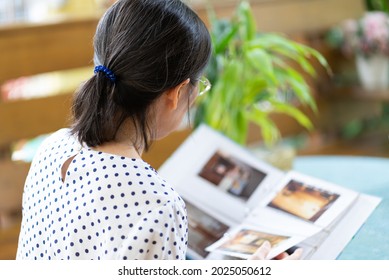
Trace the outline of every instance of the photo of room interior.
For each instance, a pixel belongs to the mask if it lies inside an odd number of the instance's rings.
[[[312,186],[306,185],[300,182],[293,180],[291,180],[275,197],[269,204],[268,206],[284,211],[288,213],[312,222],[315,222],[324,212],[330,208],[331,204],[335,202],[339,195],[334,193],[330,193],[327,191],[321,190]]]
[[[201,257],[206,258],[209,253],[205,250],[208,246],[212,244],[218,240],[226,233],[229,228],[229,226],[219,221],[187,201],[186,204],[188,215],[189,234],[188,243],[188,247]]]
[[[288,238],[285,236],[274,235],[253,230],[242,229],[228,241],[223,244],[219,247],[220,250],[224,250],[238,253],[247,254],[251,254],[255,252],[265,241],[269,241],[272,246],[275,247],[281,242]]]
[[[266,176],[266,174],[249,166],[245,163],[240,161],[239,160],[220,151],[217,151],[204,166],[199,173],[199,176],[205,179],[217,187],[218,190],[226,192],[243,200],[248,200],[252,194],[260,184]]]

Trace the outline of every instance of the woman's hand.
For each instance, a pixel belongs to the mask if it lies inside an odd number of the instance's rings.
[[[250,260],[265,260],[271,249],[271,245],[269,241],[265,241],[249,259]],[[303,250],[299,248],[289,255],[288,253],[284,252],[280,254],[273,259],[277,260],[296,260],[301,259],[302,254]]]

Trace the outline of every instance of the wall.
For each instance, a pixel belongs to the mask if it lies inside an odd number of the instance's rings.
[[[364,11],[364,0],[250,0],[256,18],[259,30],[266,32],[272,31],[290,33],[295,33],[308,32],[326,29],[346,18],[352,18],[359,17]],[[215,9],[218,17],[230,17],[233,13],[234,9],[239,0],[208,0]],[[199,12],[202,17],[206,19],[207,10],[201,5],[206,1],[197,1],[191,0],[190,2]]]

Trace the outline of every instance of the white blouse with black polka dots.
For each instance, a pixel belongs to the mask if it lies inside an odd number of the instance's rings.
[[[77,140],[71,136],[68,129],[62,129],[52,135],[43,143],[33,161],[25,185],[23,197],[23,216],[16,259],[125,259],[185,259],[188,229],[185,204],[179,196],[157,173],[152,167],[143,161],[100,152],[81,146]],[[73,156],[63,183],[61,175],[62,163]]]

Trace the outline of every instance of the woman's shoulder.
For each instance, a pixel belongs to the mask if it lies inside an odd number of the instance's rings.
[[[151,165],[139,158],[131,158],[103,152],[92,149],[87,147],[83,147],[73,161],[74,165],[78,165],[83,168],[78,168],[79,171],[84,171],[93,176],[98,176],[98,182],[102,180],[106,183],[116,183],[122,186],[120,183],[124,183],[129,186],[138,186],[142,187],[147,186],[150,188],[161,189],[168,189],[168,183],[160,177],[158,173]]]
[[[81,146],[76,138],[70,133],[70,129],[66,128],[63,128],[59,130],[48,135],[42,142],[36,152],[34,158],[34,162],[37,160],[42,160],[42,158],[52,158],[66,154],[70,154],[81,149]]]
[[[57,143],[61,142],[64,144],[62,145],[67,145],[71,143],[75,143],[76,142],[76,138],[72,135],[69,128],[62,128],[48,135],[42,143],[40,147],[41,148],[47,148],[48,146],[52,146],[56,144]]]
[[[81,166],[86,163],[89,167],[89,175],[97,178],[93,178],[103,185],[119,189],[131,197],[138,196],[151,199],[156,202],[163,204],[167,203],[170,201],[174,202],[181,199],[178,194],[170,184],[160,176],[156,170],[149,164],[141,159],[135,158],[131,158],[109,154],[88,149],[83,149],[80,153],[77,160]]]

